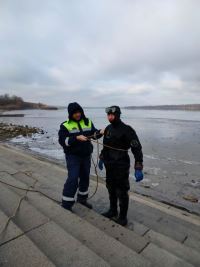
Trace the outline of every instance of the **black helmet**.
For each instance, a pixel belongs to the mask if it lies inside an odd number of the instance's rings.
[[[116,114],[120,116],[121,112],[121,110],[119,106],[114,106],[116,105],[108,107],[105,109],[105,112],[108,114]]]

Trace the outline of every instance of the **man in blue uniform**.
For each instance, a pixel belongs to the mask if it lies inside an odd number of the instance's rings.
[[[78,103],[75,102],[68,105],[68,109],[69,119],[60,125],[59,136],[59,142],[63,149],[65,154],[68,172],[68,177],[64,185],[63,192],[62,201],[62,205],[65,209],[72,210],[72,207],[75,202],[75,196],[78,189],[77,202],[82,204],[91,209],[92,205],[87,202],[88,195],[89,179],[91,163],[91,155],[93,151],[93,146],[87,137],[94,135],[96,139],[102,136],[103,131],[97,130],[94,126],[91,120],[85,116],[83,109]]]

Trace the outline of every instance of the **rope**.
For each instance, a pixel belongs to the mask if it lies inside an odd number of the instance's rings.
[[[97,144],[102,146],[105,147],[109,148],[113,150],[121,151],[128,152],[128,149],[125,149],[113,147],[102,143],[97,140],[99,139],[96,139],[96,135],[94,134],[95,135],[87,136],[88,140],[94,143],[98,143]],[[95,140],[93,139],[90,138],[95,138]]]
[[[93,198],[96,193],[98,189],[99,179],[98,171],[99,157],[99,144],[97,139],[97,158],[96,165],[92,156],[92,161],[93,163],[96,176],[96,186],[95,190],[93,194],[86,199],[88,200],[92,198]]]
[[[27,197],[28,191],[32,191],[33,190],[28,189],[32,187],[33,189],[38,181],[35,179],[34,183],[26,189],[23,189],[26,191],[24,195],[21,197],[20,198],[17,205],[15,210],[11,216],[9,216],[3,228],[0,233],[0,235],[6,230],[11,220],[16,216],[18,211],[20,208],[22,201]],[[8,184],[4,182],[0,181],[2,183],[9,185],[13,187],[15,187],[15,186]]]
[[[50,199],[54,201],[54,202],[61,203],[61,202],[53,198],[38,190],[36,190],[28,189],[31,187],[33,186],[31,186],[28,188],[23,188],[18,186],[15,186],[11,184],[5,182],[1,180],[0,179],[0,183],[1,183],[10,187],[11,187],[21,190],[29,192],[39,193]]]

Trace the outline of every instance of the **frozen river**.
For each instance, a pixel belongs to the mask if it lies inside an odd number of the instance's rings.
[[[190,195],[194,197],[200,198],[200,112],[180,111],[127,110],[122,109],[122,120],[133,127],[136,131],[139,137],[143,147],[144,159],[144,166],[145,178],[143,182],[139,184],[132,182],[132,190],[165,201],[188,208],[189,209],[200,213],[200,202],[196,203],[192,203],[184,199],[184,197]],[[57,138],[60,123],[67,119],[67,110],[50,111],[38,110],[17,111],[24,114],[26,117],[18,118],[0,118],[1,121],[10,122],[17,124],[34,126],[42,128],[47,132],[43,135],[37,135],[32,138],[16,138],[11,141],[17,144],[22,145],[28,149],[58,160],[64,164],[64,156],[61,148],[58,143]],[[104,128],[107,124],[106,114],[103,109],[85,109],[86,115],[92,119],[97,128]],[[133,156],[131,156],[132,161],[131,178],[134,172],[133,168],[134,164]],[[96,148],[94,148],[94,158],[96,155]],[[100,175],[105,176],[104,171]]]

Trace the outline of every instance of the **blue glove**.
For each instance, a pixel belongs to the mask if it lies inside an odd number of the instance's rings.
[[[139,181],[143,180],[143,174],[142,170],[135,170],[135,174],[136,182],[141,182]]]
[[[98,165],[99,168],[102,172],[103,168],[104,163],[102,159],[100,159]]]

